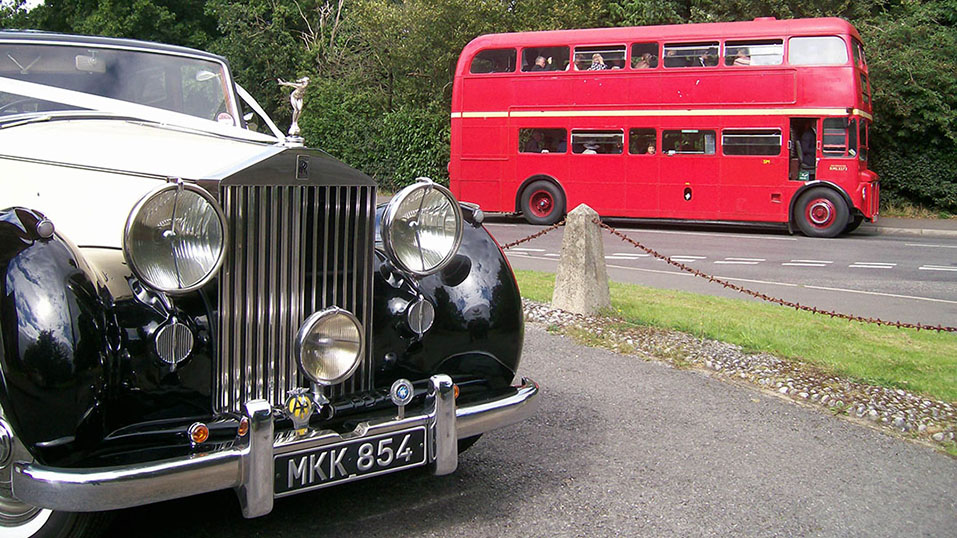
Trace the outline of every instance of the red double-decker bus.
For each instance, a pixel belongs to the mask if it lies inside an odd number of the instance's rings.
[[[784,223],[810,236],[832,237],[878,218],[878,176],[867,169],[868,135],[872,112],[867,68],[860,36],[850,23],[834,18],[783,20],[763,19],[743,22],[497,34],[478,37],[464,48],[456,69],[452,99],[450,179],[454,195],[494,212],[521,212],[530,223],[555,223],[571,208],[585,202],[603,216],[706,221]]]

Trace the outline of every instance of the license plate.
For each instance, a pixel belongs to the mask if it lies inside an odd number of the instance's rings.
[[[425,439],[425,427],[417,428],[393,433],[371,436],[306,451],[275,456],[275,478],[274,491],[277,496],[326,486],[336,483],[387,473],[403,468],[421,465],[426,462]]]

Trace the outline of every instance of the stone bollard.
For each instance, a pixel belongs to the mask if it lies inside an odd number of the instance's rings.
[[[599,216],[595,211],[582,203],[567,215],[563,237],[560,258],[552,301],[553,307],[585,315],[596,314],[601,308],[610,308],[609,287],[600,228],[593,221]]]

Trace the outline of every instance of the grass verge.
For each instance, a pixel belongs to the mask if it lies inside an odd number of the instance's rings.
[[[838,375],[849,377],[869,384],[904,389],[948,402],[957,402],[957,334],[899,329],[846,321],[766,303],[724,298],[613,282],[610,286],[614,314],[630,323],[678,330],[698,336],[735,344],[750,352],[767,352],[782,358],[797,359]],[[515,271],[523,296],[536,301],[550,302],[555,274],[527,271]]]

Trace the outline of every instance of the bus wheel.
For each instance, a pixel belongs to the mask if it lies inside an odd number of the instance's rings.
[[[858,214],[853,216],[844,229],[843,233],[847,234],[852,232],[858,228],[862,223],[864,219],[863,215]]]
[[[849,210],[841,195],[831,189],[818,187],[809,190],[799,197],[795,209],[798,213],[795,220],[799,228],[805,236],[827,238],[834,237],[843,232],[849,221]]]
[[[545,225],[555,224],[565,213],[565,203],[564,196],[559,188],[549,181],[539,180],[528,185],[523,192],[521,199],[521,209],[526,221],[532,224]]]

